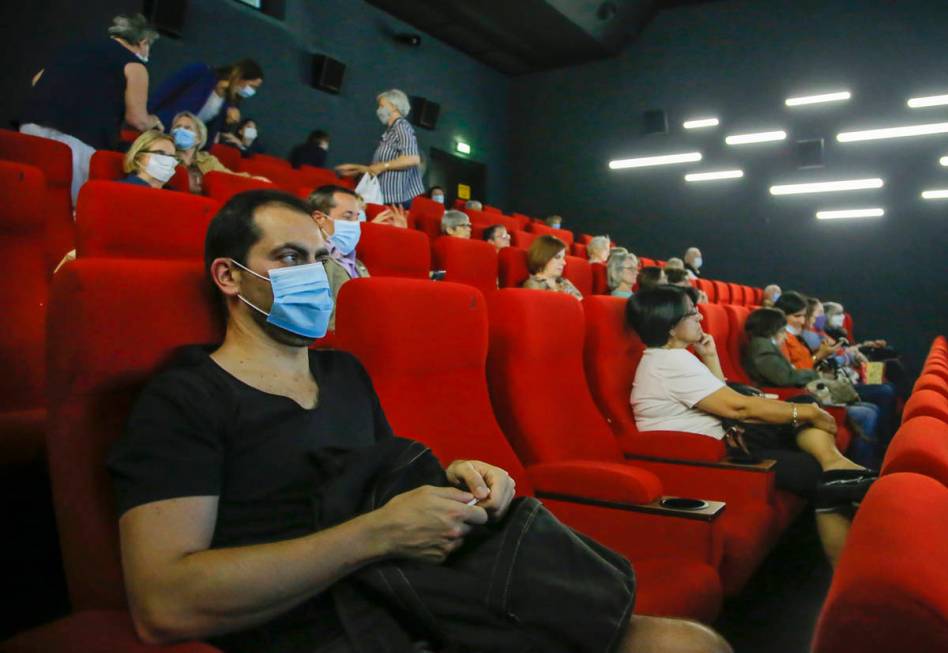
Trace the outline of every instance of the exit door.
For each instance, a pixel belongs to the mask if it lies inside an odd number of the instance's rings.
[[[457,156],[436,148],[431,148],[427,171],[428,181],[428,187],[437,186],[443,187],[446,192],[446,206],[450,208],[459,196],[459,186],[465,186],[469,188],[470,199],[485,201],[486,195],[486,168],[484,164]]]

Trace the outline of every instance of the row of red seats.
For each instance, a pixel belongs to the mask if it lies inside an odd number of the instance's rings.
[[[921,653],[938,653],[948,650],[948,567],[945,563],[943,549],[948,539],[948,342],[943,335],[934,341],[919,379],[904,409],[902,424],[887,450],[880,478],[868,492],[855,519],[818,622],[813,647],[814,653],[847,653],[851,651],[874,653],[903,650]]]

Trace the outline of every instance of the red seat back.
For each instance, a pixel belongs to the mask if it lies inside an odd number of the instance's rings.
[[[429,239],[433,241],[441,236],[441,215],[436,215],[432,213],[422,213],[412,212],[411,214],[414,219],[415,226],[414,228],[427,235]]]
[[[355,280],[343,286],[336,318],[337,346],[356,355],[367,369],[386,415],[396,434],[420,440],[431,447],[445,465],[456,459],[479,459],[506,469],[516,480],[518,493],[529,494],[531,490],[522,467],[496,422],[489,399],[485,369],[487,350],[487,316],[483,297],[479,291],[469,286],[450,283],[431,283],[417,280],[372,278]]]
[[[64,267],[54,278],[49,306],[48,348],[50,404],[47,442],[51,483],[64,564],[73,609],[126,608],[118,545],[117,522],[111,483],[104,462],[111,444],[123,433],[131,405],[144,384],[177,347],[185,344],[219,342],[222,336],[218,305],[200,263],[109,259],[80,259]]]
[[[700,290],[704,291],[708,297],[708,301],[712,303],[716,303],[717,293],[716,288],[713,282],[699,278],[694,281],[696,287]]]
[[[300,173],[286,162],[278,163],[271,161],[272,157],[264,159],[259,158],[262,154],[249,159],[241,159],[239,168],[235,171],[246,172],[253,175],[267,178],[274,184],[289,192],[295,192],[302,186],[306,184]]]
[[[580,257],[586,259],[588,258],[587,249],[586,245],[574,242],[571,248],[570,253],[574,256]]]
[[[511,232],[511,243],[513,247],[524,250],[528,249],[538,234],[519,230]]]
[[[740,383],[751,384],[750,380],[743,368],[742,353],[747,341],[744,331],[744,326],[751,311],[748,307],[729,305],[725,305],[724,309],[728,319],[728,339],[726,343],[717,343],[720,361],[726,378]]]
[[[258,163],[264,163],[269,165],[278,166],[286,168],[293,168],[289,161],[280,157],[261,153],[256,153],[252,157],[248,158]]]
[[[540,222],[533,222],[530,226],[530,231],[538,235],[543,234],[553,235],[563,241],[567,246],[568,249],[572,244],[574,240],[573,232],[569,230],[553,228],[546,225]]]
[[[608,287],[607,269],[605,264],[599,263],[591,263],[590,266],[592,274],[592,293],[595,294],[607,295],[610,291]]]
[[[729,285],[726,282],[716,281],[711,282],[715,285],[716,291],[716,303],[721,304],[727,304],[732,303],[731,298],[731,293]]]
[[[846,312],[848,313],[844,313],[844,327],[847,332],[850,342],[854,343],[857,342],[854,335],[853,328],[853,319],[850,313]]]
[[[724,362],[729,358],[726,354],[730,335],[728,317],[724,306],[716,304],[698,304],[698,309],[702,317],[701,328],[704,332],[708,333],[714,338],[722,367],[725,372],[725,376],[729,378],[733,375],[733,371],[725,370],[730,361]]]
[[[4,370],[0,384],[0,413],[38,408],[45,405],[45,320],[49,284],[45,258],[46,180],[42,171],[35,166],[0,160],[0,256],[11,276],[11,282],[6,285],[0,317],[0,369]],[[0,447],[5,461],[11,459],[9,448],[19,448],[21,443],[13,442],[14,434],[0,432]]]
[[[504,225],[510,233],[520,228],[520,221],[514,218],[506,216],[500,212],[478,211],[469,209],[465,209],[465,213],[470,217],[472,224],[486,228],[496,224]]]
[[[0,128],[0,160],[12,161],[35,166],[43,172],[46,180],[46,204],[45,251],[47,270],[51,272],[67,252],[74,248],[75,235],[72,214],[71,185],[72,181],[72,157],[70,148],[63,143],[54,140],[29,135]]]
[[[496,248],[488,242],[443,236],[432,242],[432,268],[438,270],[444,270],[446,274],[444,281],[460,283],[473,286],[486,293],[496,290],[498,281],[498,256]]]
[[[488,377],[495,414],[518,455],[525,464],[576,459],[621,462],[623,458],[616,440],[604,419],[597,409],[586,384],[583,361],[584,326],[582,303],[563,293],[539,292],[523,289],[503,289],[487,296],[490,339],[488,362]]]
[[[276,189],[276,185],[264,181],[222,172],[210,172],[204,175],[204,193],[209,197],[223,204],[234,195],[248,190],[263,189]]]
[[[348,188],[354,188],[355,184],[351,179],[339,177],[334,170],[325,168],[320,168],[303,164],[297,170],[297,176],[304,186],[308,187],[310,192],[321,186],[328,185],[336,185]]]
[[[918,473],[937,480],[948,488],[948,423],[931,416],[919,416],[908,420],[901,427],[888,446],[881,472],[885,474],[904,472]]]
[[[357,256],[366,266],[372,276],[400,277],[427,279],[431,268],[431,252],[428,238],[418,231],[386,225],[369,223],[361,223],[361,235],[357,249]]]
[[[932,390],[920,390],[912,393],[905,405],[903,411],[903,423],[915,417],[922,416],[930,416],[948,423],[948,401],[942,393]]]
[[[82,188],[77,203],[77,253],[78,257],[117,258],[185,259],[199,261],[203,259],[204,240],[208,225],[220,207],[217,201],[203,197],[102,180],[88,181]]]
[[[513,247],[508,247],[499,251],[498,256],[498,270],[499,286],[502,288],[520,288],[529,276],[526,251]]]
[[[231,170],[236,171],[240,170],[242,156],[240,150],[233,146],[219,143],[213,145],[209,148],[209,152],[214,156],[226,167]]]
[[[589,262],[585,259],[573,256],[566,256],[566,266],[564,270],[563,276],[571,282],[580,292],[585,297],[591,295],[593,286],[592,271]]]
[[[739,284],[729,282],[727,283],[730,293],[731,303],[739,305],[744,305],[744,301],[743,290]]]

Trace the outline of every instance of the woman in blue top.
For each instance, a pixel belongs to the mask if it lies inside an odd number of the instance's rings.
[[[165,125],[171,124],[174,116],[186,111],[197,115],[208,129],[207,146],[216,142],[216,136],[224,124],[225,108],[238,106],[242,100],[253,96],[264,81],[262,68],[253,59],[244,59],[233,64],[215,69],[204,63],[193,63],[179,70],[155,89],[148,102],[150,110],[157,114]]]
[[[354,176],[360,174],[368,174],[378,177],[385,205],[393,204],[408,208],[412,199],[425,193],[420,170],[421,158],[413,127],[406,118],[410,111],[410,103],[405,93],[396,88],[380,93],[377,97],[378,106],[376,112],[378,119],[387,127],[376,150],[370,165],[352,164],[342,164],[335,169],[343,176]]]

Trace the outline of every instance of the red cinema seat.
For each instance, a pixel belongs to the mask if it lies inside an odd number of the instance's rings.
[[[948,400],[943,393],[937,391],[924,389],[912,393],[905,405],[903,409],[902,418],[902,424],[915,417],[922,416],[928,416],[939,419],[944,422],[948,422]]]
[[[538,235],[543,234],[553,235],[561,240],[569,247],[571,246],[574,240],[574,236],[572,231],[564,229],[558,229],[550,227],[540,222],[533,222],[530,226],[530,231]]]
[[[212,145],[209,149],[209,153],[216,157],[224,166],[231,170],[236,171],[240,170],[242,157],[240,150],[233,146],[220,143]]]
[[[472,240],[443,236],[432,242],[432,265],[433,269],[446,271],[444,281],[460,283],[475,287],[485,293],[496,290],[498,282],[498,258],[497,249],[491,244],[481,240]]]
[[[119,181],[128,175],[124,171],[124,153],[102,150],[98,150],[93,155],[90,161],[90,180],[106,180]],[[166,185],[164,189],[184,192],[189,192],[189,179],[185,166],[178,165],[173,176]]]
[[[349,188],[353,187],[349,179],[339,177],[334,170],[306,165],[305,164],[296,169],[298,179],[302,182],[302,185],[308,188],[310,192],[324,185],[337,185]]]
[[[239,168],[234,171],[245,172],[255,176],[264,177],[274,184],[289,192],[295,192],[302,186],[306,185],[300,173],[285,162],[281,164],[272,162],[268,159],[260,159],[258,155],[249,159],[241,159]]]
[[[529,271],[527,267],[527,256],[525,250],[513,247],[508,247],[499,251],[498,256],[498,266],[499,286],[502,288],[520,288],[529,276]]]
[[[409,211],[414,221],[414,228],[423,233],[432,241],[442,236],[441,227],[441,218],[443,213],[437,215],[427,212],[419,212]]]
[[[888,446],[881,471],[882,474],[905,472],[917,473],[936,479],[948,487],[948,423],[930,416],[919,416],[906,421],[898,431]]]
[[[483,295],[473,287],[449,283],[433,284],[408,280],[371,278],[356,280],[342,287],[337,318],[338,346],[357,355],[367,369],[394,432],[425,442],[446,464],[455,459],[476,458],[506,468],[516,481],[518,494],[529,495],[535,490],[559,491],[561,498],[544,498],[545,505],[571,526],[594,537],[628,557],[634,563],[639,583],[636,613],[689,616],[706,621],[715,617],[720,601],[720,590],[714,568],[692,549],[696,541],[712,546],[713,529],[709,524],[631,511],[631,505],[610,507],[577,503],[577,497],[596,497],[597,483],[580,482],[586,473],[610,478],[630,489],[639,487],[642,480],[632,468],[615,468],[589,461],[566,461],[558,465],[538,465],[525,470],[504,437],[493,414],[486,383],[487,317]]]
[[[514,212],[510,214],[510,218],[511,217],[518,221],[519,229],[521,230],[525,230],[527,226],[531,223],[532,219],[528,216],[521,213]]]
[[[585,259],[589,258],[588,257],[586,245],[578,243],[573,243],[570,252],[574,256],[579,257]]]
[[[761,306],[764,298],[764,292],[762,288],[754,287],[753,290],[754,295],[752,304],[756,306]]]
[[[948,489],[938,481],[918,474],[901,473],[884,476],[875,483],[866,496],[853,523],[818,620],[811,650],[815,653],[888,653],[894,651],[911,651],[915,653],[941,653],[948,650],[948,567],[944,560],[944,544],[948,539]]]
[[[731,303],[739,305],[744,305],[745,303],[743,295],[743,288],[738,284],[729,282],[727,283],[730,293]]]
[[[496,207],[490,205],[484,204],[483,207],[484,212],[489,213],[496,213],[503,214],[502,210]]]
[[[724,305],[724,309],[728,319],[728,337],[726,343],[716,342],[722,367],[726,378],[752,386],[751,380],[743,369],[742,358],[742,352],[746,342],[744,328],[747,318],[752,310],[744,306]]]
[[[248,190],[265,189],[278,189],[274,184],[257,179],[221,172],[210,172],[204,175],[204,194],[213,199],[223,204],[234,195]]]
[[[363,262],[372,276],[384,276],[428,279],[431,267],[431,249],[428,238],[424,234],[414,230],[380,224],[362,223],[360,239],[357,248],[358,259]]]
[[[34,166],[0,160],[0,255],[12,277],[6,288],[0,320],[0,366],[4,371],[0,385],[0,462],[3,466],[34,462],[42,458],[46,415],[45,334],[46,307],[49,289],[44,228],[46,213],[46,179],[41,170]]]
[[[256,153],[248,160],[254,160],[259,163],[265,163],[269,165],[278,166],[292,169],[292,165],[287,160],[277,156],[260,153]]]
[[[716,303],[721,304],[728,304],[732,303],[731,293],[730,288],[726,282],[718,281],[712,281],[716,289]]]
[[[593,282],[591,265],[586,259],[573,256],[566,256],[566,266],[564,270],[563,276],[572,283],[580,292],[585,297],[591,295],[593,291]]]
[[[599,263],[591,263],[590,266],[592,274],[592,294],[601,295],[606,295],[610,293],[608,286],[607,269],[605,264]]]
[[[470,218],[473,225],[480,226],[485,228],[497,224],[503,225],[510,232],[517,231],[520,227],[520,221],[514,218],[506,216],[502,213],[496,212],[479,211],[468,209],[463,210]]]
[[[422,216],[428,216],[433,220],[437,220],[440,227],[440,220],[445,211],[444,205],[429,198],[422,196],[417,196],[412,201],[410,208],[410,214],[417,219]]]
[[[94,180],[86,183],[81,190],[77,205],[77,257],[114,258],[186,259],[203,261],[204,240],[208,225],[220,207],[217,201],[203,197],[108,181]]]
[[[853,319],[850,313],[846,312],[844,315],[844,327],[848,334],[850,343],[854,343],[858,342],[855,338],[854,334],[853,325]]]
[[[924,390],[931,390],[942,394],[948,397],[948,381],[946,376],[940,375],[934,372],[924,372],[918,379],[913,387],[913,392]]]
[[[12,161],[35,166],[42,171],[46,179],[46,202],[45,253],[48,272],[51,273],[65,254],[74,248],[74,225],[72,214],[71,186],[72,182],[72,157],[70,148],[66,145],[54,140],[23,134],[5,129],[0,129],[0,160]]]
[[[55,274],[50,299],[47,335],[50,409],[47,441],[50,476],[64,566],[73,610],[127,610],[118,545],[118,527],[112,488],[104,459],[111,445],[124,431],[129,408],[144,384],[181,344],[220,342],[223,334],[215,297],[200,262],[105,259],[78,259]],[[65,642],[62,651],[107,650],[101,642],[95,650],[73,642]]]
[[[710,303],[716,303],[716,287],[712,282],[704,279],[699,278],[694,280],[694,287],[704,292],[707,296]]]
[[[511,242],[512,246],[523,250],[527,250],[538,235],[530,232],[518,230],[511,232]]]

